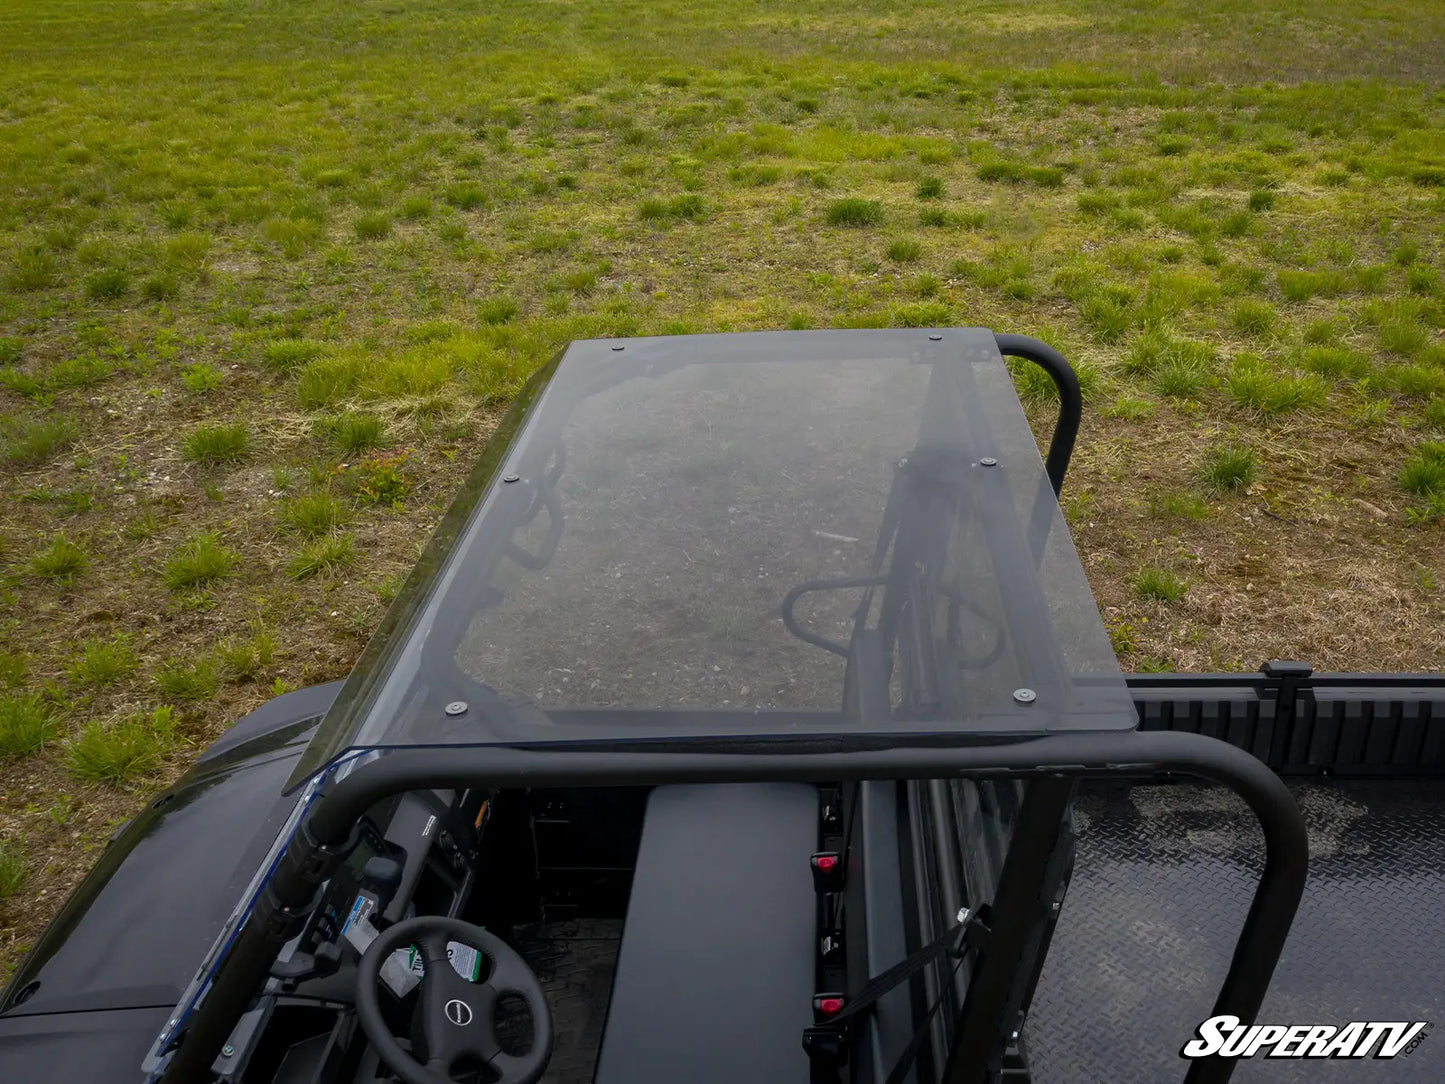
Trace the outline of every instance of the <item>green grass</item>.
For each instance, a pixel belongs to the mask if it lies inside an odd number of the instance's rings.
[[[1325,399],[1326,387],[1319,377],[1312,374],[1301,376],[1278,373],[1264,360],[1252,355],[1240,355],[1234,360],[1226,380],[1227,391],[1236,403],[1261,415],[1270,416],[1319,406]]]
[[[1338,271],[1300,271],[1283,269],[1277,272],[1277,281],[1281,293],[1286,300],[1292,302],[1303,302],[1318,296],[1336,296],[1345,286],[1345,276]]]
[[[1062,168],[1054,166],[1039,166],[1017,161],[998,159],[985,160],[977,166],[976,173],[980,181],[1014,184],[1032,184],[1047,188],[1060,187],[1063,183],[1065,174]]]
[[[385,423],[379,416],[372,414],[352,412],[324,421],[322,428],[326,435],[342,454],[351,457],[382,445],[385,439]]]
[[[163,584],[173,591],[189,590],[207,586],[232,573],[240,560],[239,554],[225,546],[215,532],[205,532],[187,539],[166,562],[162,574]]]
[[[1188,583],[1171,569],[1159,566],[1149,566],[1138,571],[1133,578],[1133,588],[1143,598],[1170,602],[1182,599],[1188,590]]]
[[[98,301],[110,301],[122,299],[130,291],[131,281],[129,273],[123,268],[114,267],[102,269],[86,277],[84,281],[84,292],[88,298]]]
[[[281,338],[266,343],[262,351],[262,358],[265,365],[273,370],[291,371],[322,355],[325,349],[322,343],[303,338]]]
[[[1372,370],[1368,357],[1361,353],[1343,347],[1321,346],[1310,346],[1301,352],[1300,363],[1304,369],[1327,380],[1360,380],[1369,375]]]
[[[0,757],[28,756],[37,752],[56,734],[58,727],[52,709],[39,692],[24,694],[11,694],[0,697]]]
[[[350,566],[357,556],[353,537],[349,534],[339,533],[313,539],[302,546],[287,564],[286,572],[292,579],[301,580],[317,575],[332,576]]]
[[[34,467],[45,463],[72,445],[78,437],[78,428],[72,420],[63,416],[38,417],[23,415],[0,419],[0,461],[15,467]]]
[[[153,773],[176,742],[174,713],[170,707],[162,707],[150,712],[135,712],[109,722],[95,721],[86,724],[66,746],[67,767],[79,778],[96,782],[125,783]]]
[[[1251,211],[1260,212],[1271,210],[1275,207],[1277,198],[1276,193],[1270,190],[1255,190],[1250,193],[1248,199],[1248,206]]]
[[[17,894],[26,881],[30,872],[25,847],[20,840],[0,840],[0,901]]]
[[[221,386],[224,380],[220,370],[213,365],[205,362],[200,362],[185,367],[181,373],[181,378],[187,389],[193,393],[199,395],[212,391]]]
[[[1183,491],[1152,492],[1149,496],[1149,511],[1152,516],[1167,519],[1179,519],[1200,522],[1208,518],[1210,510],[1208,502],[1195,493]]]
[[[127,677],[139,667],[139,660],[131,634],[122,632],[108,638],[91,638],[80,643],[68,666],[68,673],[76,682],[93,687],[111,686]]]
[[[881,201],[858,198],[844,198],[829,203],[826,209],[826,220],[830,225],[856,227],[864,227],[880,224],[884,219],[884,210]]]
[[[483,323],[490,325],[498,325],[510,323],[519,313],[520,307],[515,300],[504,296],[487,299],[479,307],[478,314]]]
[[[243,422],[223,425],[198,427],[187,434],[182,447],[183,454],[187,459],[209,465],[238,462],[246,457],[251,445],[250,434],[247,426]]]
[[[1406,285],[1411,293],[1429,296],[1439,295],[1441,291],[1441,274],[1434,268],[1415,263],[1406,270]]]
[[[910,238],[898,238],[890,243],[887,249],[887,258],[898,263],[912,262],[918,260],[922,252],[922,245],[917,241]]]
[[[388,236],[392,230],[392,223],[390,217],[381,213],[368,213],[358,217],[354,224],[354,232],[359,239],[366,241],[379,240]]]
[[[69,538],[63,531],[55,535],[46,545],[32,555],[30,562],[30,569],[34,575],[61,585],[68,585],[90,566],[90,557],[84,547]]]
[[[1273,306],[1264,301],[1254,300],[1245,300],[1236,304],[1231,314],[1231,323],[1235,331],[1247,336],[1256,337],[1266,336],[1276,327],[1277,315]]]
[[[0,651],[0,689],[18,688],[23,685],[29,674],[29,665],[23,653],[8,651]]]
[[[13,256],[10,267],[3,280],[6,289],[18,292],[44,291],[54,283],[56,275],[56,262],[53,256],[42,247],[32,245],[24,248]]]
[[[276,521],[283,530],[309,539],[326,535],[343,525],[350,519],[351,514],[345,503],[331,492],[322,490],[286,499],[281,503]]]
[[[1165,362],[1153,370],[1150,377],[1151,385],[1155,391],[1162,395],[1179,399],[1190,399],[1198,397],[1211,380],[1210,367],[1197,359],[1177,358]]]
[[[1246,489],[1257,477],[1257,457],[1251,448],[1235,443],[1210,446],[1206,451],[1199,469],[1200,480],[1208,487],[1218,492],[1240,491]]]
[[[1426,441],[1421,443],[1401,467],[1399,481],[1402,488],[1415,496],[1431,498],[1445,497],[1445,441]]]
[[[268,630],[262,628],[245,637],[227,638],[216,645],[213,656],[220,666],[223,678],[228,681],[250,680],[256,678],[261,670],[271,665],[275,659],[278,643],[275,636]]]
[[[156,671],[155,678],[156,684],[161,693],[168,699],[182,699],[207,700],[215,696],[220,686],[223,675],[222,664],[212,655],[204,655],[196,658],[172,660]]]
[[[1128,394],[1119,396],[1108,409],[1108,414],[1113,417],[1129,421],[1138,421],[1150,416],[1155,411],[1155,405],[1151,400]]]

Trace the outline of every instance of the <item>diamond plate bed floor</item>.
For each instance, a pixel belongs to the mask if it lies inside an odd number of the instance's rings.
[[[1222,789],[1181,785],[1164,787],[1090,786],[1076,804],[1080,839],[1075,875],[1024,1033],[1037,1084],[1090,1084],[1182,1080],[1187,1065],[1177,1054],[1212,1006],[1253,890],[1263,851],[1258,825],[1243,804]],[[1312,856],[1310,881],[1259,1022],[1342,1024],[1352,1020],[1431,1021],[1426,1037],[1409,1056],[1390,1060],[1306,1061],[1255,1058],[1239,1064],[1234,1081],[1436,1084],[1445,1080],[1445,781],[1299,783],[1292,787],[1308,822]]]

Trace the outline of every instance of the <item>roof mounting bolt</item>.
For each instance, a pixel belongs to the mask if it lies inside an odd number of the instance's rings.
[[[941,334],[930,334],[928,337],[930,341],[941,341],[943,337]]]
[[[625,349],[625,347],[621,345],[615,345],[611,347],[611,350],[615,352],[619,352]]]
[[[449,716],[459,716],[465,714],[468,709],[468,704],[463,701],[455,701],[447,704],[444,709],[445,714]]]
[[[995,457],[989,456],[985,456],[980,459],[980,465],[984,467],[993,467],[997,465],[998,461]]]
[[[504,483],[514,483],[520,480],[520,475],[516,473],[509,473],[504,475],[502,479]]]
[[[1033,690],[1029,688],[1018,688],[1013,693],[1013,699],[1020,704],[1026,704],[1033,703],[1037,698],[1037,693]]]
[[[1012,1031],[1010,1037],[1010,1041],[1015,1043],[1018,1041],[1020,1034],[1018,1031]]]
[[[221,1050],[222,1057],[228,1058],[234,1055],[235,1049],[233,1045],[228,1043]]]
[[[968,922],[972,915],[972,911],[969,907],[964,907],[959,909],[956,915],[956,920],[960,925]]]

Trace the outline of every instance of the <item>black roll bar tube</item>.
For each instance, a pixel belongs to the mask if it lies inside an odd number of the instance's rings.
[[[1185,732],[1108,731],[1051,734],[997,744],[845,750],[837,742],[753,739],[740,743],[750,752],[728,752],[726,743],[658,752],[641,743],[624,748],[451,747],[390,750],[324,787],[216,973],[202,1005],[162,1074],[163,1084],[189,1084],[203,1080],[239,1018],[254,997],[301,912],[342,859],[360,817],[382,798],[416,789],[526,786],[645,785],[686,782],[831,781],[976,777],[1156,777],[1178,773],[1226,784],[1244,799],[1261,823],[1266,849],[1264,867],[1212,1015],[1232,1014],[1248,1025],[1256,1019],[1304,889],[1308,866],[1308,839],[1300,811],[1284,782],[1254,756],[1219,740]],[[1232,1074],[1235,1060],[1216,1057],[1191,1063],[1185,1084],[1224,1084]]]
[[[1054,348],[1031,337],[1014,334],[996,334],[995,338],[1001,355],[1028,360],[1038,365],[1050,375],[1059,393],[1060,409],[1044,466],[1056,496],[1060,493],[1081,423],[1083,406],[1082,395],[1076,373],[1068,361]]]
[[[798,622],[795,612],[796,603],[805,594],[828,590],[836,590],[878,586],[887,583],[887,576],[870,575],[866,576],[810,580],[797,585],[786,594],[781,605],[783,623],[788,631],[797,638],[847,659],[851,655],[848,646],[824,637],[805,628]]]

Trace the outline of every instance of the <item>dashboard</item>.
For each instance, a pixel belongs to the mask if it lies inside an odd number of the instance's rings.
[[[281,950],[258,1004],[242,1017],[213,1069],[221,1081],[278,1084],[336,1084],[340,1081],[392,1079],[358,1031],[354,1007],[357,963],[377,923],[395,923],[417,915],[460,916],[471,900],[480,846],[493,804],[488,792],[434,790],[401,794],[373,808],[358,826],[357,843],[320,892],[319,899],[299,931]],[[398,1014],[410,990],[401,982],[395,986]]]

